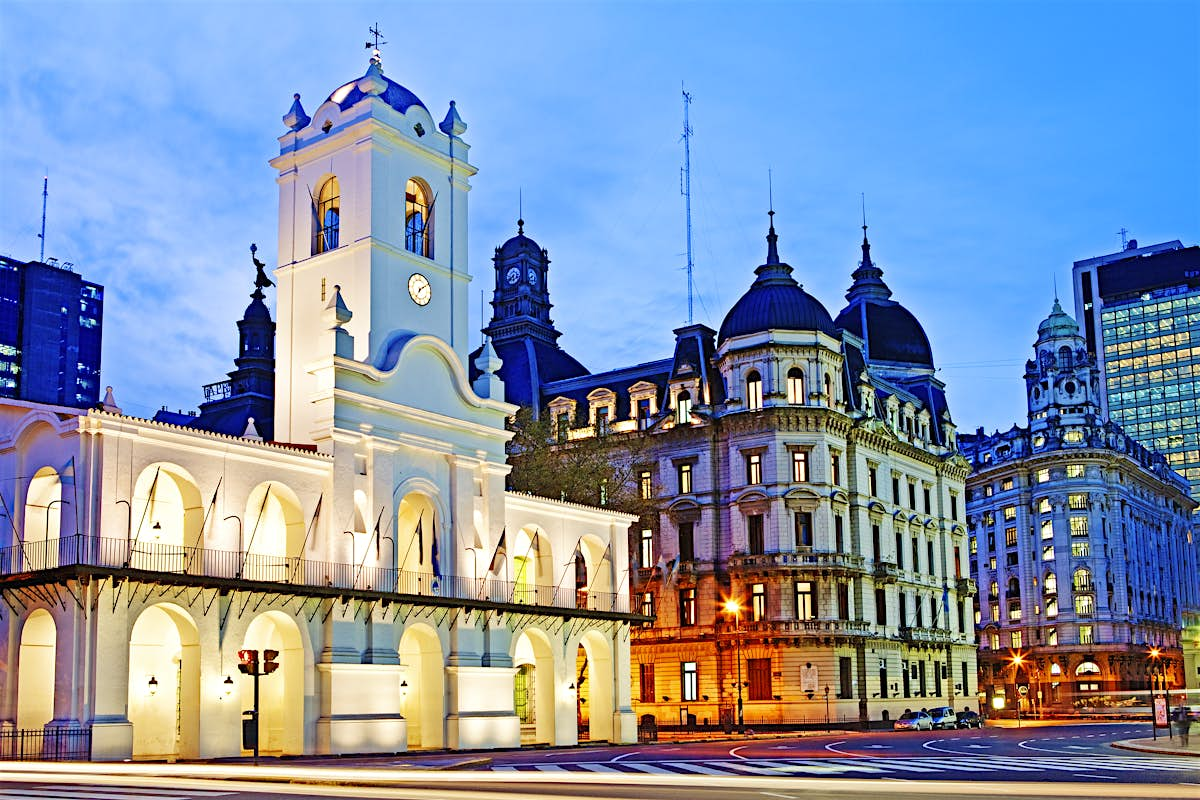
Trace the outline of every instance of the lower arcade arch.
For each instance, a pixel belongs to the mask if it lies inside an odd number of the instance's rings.
[[[579,738],[594,741],[614,741],[614,682],[612,648],[605,636],[597,631],[589,631],[581,637],[576,653],[577,718],[579,723]]]
[[[305,652],[299,628],[293,619],[278,611],[267,611],[254,619],[247,628],[242,649],[277,650],[278,669],[273,673],[259,677],[259,705],[258,736],[260,753],[268,755],[295,755],[304,753]],[[254,693],[254,678],[244,674],[240,676],[239,694],[243,709],[253,709]]]
[[[408,749],[442,748],[445,741],[445,661],[440,639],[433,629],[425,625],[413,625],[404,632],[399,645],[399,657],[403,668],[401,690],[401,712],[407,722]]]
[[[22,628],[19,648],[17,670],[17,698],[16,727],[21,730],[40,729],[53,718],[56,658],[56,625],[51,615],[45,609],[37,609],[30,614]]]
[[[521,744],[556,744],[555,670],[553,651],[547,634],[535,629],[527,629],[516,639],[513,650],[514,680],[514,709],[520,721]]]
[[[193,758],[199,755],[199,648],[197,628],[190,615],[177,606],[164,603],[150,606],[139,615],[130,633],[127,714],[133,729],[133,755],[134,759]]]

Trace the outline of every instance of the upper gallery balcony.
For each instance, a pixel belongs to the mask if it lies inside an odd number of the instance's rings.
[[[92,575],[153,583],[328,597],[352,596],[389,601],[484,608],[519,608],[567,609],[584,615],[630,615],[627,595],[593,591],[571,585],[556,586],[501,580],[490,573],[471,577],[425,571],[312,560],[306,558],[138,542],[120,538],[105,538],[76,535],[0,548],[0,584],[30,585]]]

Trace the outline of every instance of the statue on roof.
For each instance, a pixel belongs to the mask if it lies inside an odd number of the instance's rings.
[[[265,269],[266,265],[256,257],[256,253],[257,249],[256,244],[252,243],[250,249],[252,260],[257,269],[255,284],[256,289],[252,296],[262,300],[263,296],[262,289],[274,285],[273,281],[265,275]]]

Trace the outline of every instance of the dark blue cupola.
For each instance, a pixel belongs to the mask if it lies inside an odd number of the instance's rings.
[[[926,334],[914,315],[897,302],[891,299],[892,292],[882,278],[883,271],[872,262],[866,224],[864,219],[861,263],[852,274],[853,282],[845,296],[849,303],[836,319],[836,325],[862,339],[864,343],[864,357],[873,362],[882,362],[925,370],[934,369],[931,347]]]
[[[769,211],[770,223],[767,237],[768,251],[766,262],[755,270],[757,276],[750,288],[735,304],[723,320],[718,336],[718,347],[730,338],[752,335],[772,330],[819,331],[834,337],[838,336],[837,330],[829,313],[817,299],[807,293],[792,276],[793,268],[779,259],[777,243],[778,238],[773,225],[774,211]]]

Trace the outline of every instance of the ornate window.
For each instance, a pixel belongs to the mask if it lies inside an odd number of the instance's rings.
[[[433,242],[432,235],[433,229],[432,208],[428,188],[419,180],[411,178],[406,182],[405,197],[405,250],[427,258],[433,258]]]
[[[1091,592],[1093,587],[1091,573],[1085,568],[1080,567],[1074,571],[1072,577],[1072,587],[1075,592]]]
[[[798,367],[793,367],[788,371],[786,381],[787,403],[794,405],[800,405],[804,404],[804,384],[802,371]]]
[[[796,449],[792,451],[792,481],[796,483],[805,483],[809,481],[808,466],[808,451]]]
[[[676,424],[681,425],[685,425],[690,424],[691,414],[691,395],[686,389],[678,393],[676,400]]]
[[[330,177],[318,189],[313,209],[314,213],[313,230],[312,256],[338,248],[340,222],[340,189],[336,177]]]
[[[763,399],[762,380],[758,371],[753,370],[748,373],[746,380],[746,402],[748,410],[754,411],[763,409]]]
[[[1049,596],[1057,594],[1057,578],[1055,572],[1048,572],[1045,576],[1043,584],[1043,594]]]

